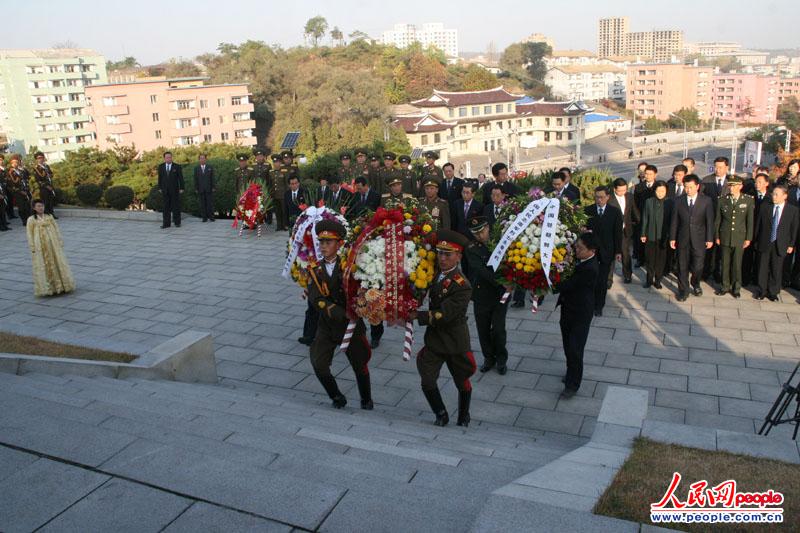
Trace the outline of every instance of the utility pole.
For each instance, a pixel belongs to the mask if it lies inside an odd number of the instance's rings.
[[[734,119],[733,126],[733,138],[731,152],[731,164],[732,174],[736,174],[736,167],[737,147],[738,149],[737,142],[737,124]]]
[[[580,168],[581,154],[581,123],[583,118],[583,114],[577,116],[575,137],[576,141],[576,168]]]
[[[684,126],[683,137],[683,159],[686,159],[688,156],[687,130],[687,121],[683,118],[679,116],[674,113],[669,113],[669,115],[682,121]]]

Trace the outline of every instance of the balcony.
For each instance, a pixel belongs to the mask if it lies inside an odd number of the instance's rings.
[[[189,126],[182,128],[170,128],[170,136],[175,137],[185,137],[196,136],[200,135],[200,126]]]
[[[255,128],[255,120],[250,119],[248,120],[240,121],[236,121],[231,123],[231,127],[236,130],[253,129]]]
[[[199,116],[198,109],[196,108],[190,108],[188,109],[182,109],[180,110],[170,109],[168,116],[169,120],[175,120],[195,118]]]
[[[232,113],[239,113],[254,112],[254,103],[245,103],[247,104],[234,105],[227,107],[228,111]]]
[[[98,112],[103,115],[129,115],[129,106],[123,104],[123,105],[117,104],[119,105],[105,106],[98,106],[97,109]]]
[[[130,123],[121,123],[119,124],[111,124],[107,125],[108,133],[115,134],[122,134],[131,133],[132,129]],[[83,131],[81,130],[73,130],[76,131]]]

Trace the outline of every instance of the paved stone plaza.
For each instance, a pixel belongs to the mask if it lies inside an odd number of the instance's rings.
[[[225,385],[263,389],[293,389],[299,397],[322,394],[307,357],[308,348],[297,343],[306,307],[299,288],[279,277],[288,234],[269,232],[257,240],[253,234],[238,238],[229,221],[202,224],[192,217],[180,228],[160,230],[156,222],[63,218],[59,221],[78,287],[74,294],[45,299],[33,297],[29,253],[23,229],[15,219],[14,231],[0,236],[0,322],[8,329],[19,323],[44,331],[59,330],[80,334],[97,346],[108,340],[144,351],[188,329],[213,332],[219,373]],[[605,390],[610,383],[648,389],[651,419],[753,433],[760,423],[800,355],[800,296],[783,291],[781,302],[754,301],[746,290],[741,300],[713,296],[713,289],[704,284],[705,296],[677,304],[671,279],[661,291],[641,288],[639,272],[634,284],[624,286],[617,277],[603,317],[594,319],[586,353],[584,382],[576,398],[559,401],[564,364],[557,312],[553,312],[554,298],[548,298],[538,314],[512,308],[508,315],[510,370],[505,377],[493,372],[474,376],[473,419],[479,425],[497,424],[586,437],[591,435]],[[401,330],[389,327],[380,348],[374,352],[370,366],[376,407],[402,411],[415,416],[430,417],[413,362],[401,361]],[[334,364],[344,393],[357,400],[352,373],[341,355]],[[449,379],[442,378],[445,400],[451,410],[456,409],[456,392]],[[481,360],[477,338],[472,338],[477,361]],[[774,435],[787,435],[786,427],[773,430]],[[422,329],[417,329],[416,344],[422,343]]]

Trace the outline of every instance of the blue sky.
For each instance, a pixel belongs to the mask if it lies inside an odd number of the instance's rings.
[[[94,48],[112,60],[131,54],[145,64],[173,57],[189,58],[215,49],[219,42],[238,42],[253,39],[289,46],[301,44],[304,22],[315,14],[325,16],[331,27],[337,25],[346,34],[357,29],[376,37],[397,22],[417,23],[438,22],[459,30],[460,48],[465,51],[484,51],[491,40],[499,49],[534,32],[544,33],[554,39],[558,48],[596,48],[597,19],[603,16],[628,15],[633,32],[657,28],[684,29],[686,41],[711,40],[735,40],[750,48],[800,47],[800,0],[676,0],[646,1],[596,0],[548,1],[472,0],[453,1],[408,0],[389,2],[358,0],[296,0],[279,2],[248,0],[139,0],[127,2],[78,0],[65,1],[17,0],[4,8],[3,48],[45,47],[68,39],[83,47]],[[15,30],[12,19],[19,23]]]

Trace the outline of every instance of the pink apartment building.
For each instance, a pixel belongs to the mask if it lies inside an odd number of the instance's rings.
[[[760,123],[774,123],[777,119],[777,108],[779,104],[778,89],[781,78],[774,76],[762,76],[755,74],[729,74],[721,73],[715,75],[713,79],[713,107],[716,118],[720,120]]]
[[[251,117],[254,107],[250,100],[250,94],[246,84],[205,85],[206,77],[176,79],[148,78],[133,82],[89,86],[84,90],[88,103],[87,111],[91,118],[98,148],[105,149],[115,145],[133,145],[141,151],[164,147],[171,147],[214,142],[223,142],[245,146],[256,145],[256,137],[252,134],[256,123]]]
[[[637,119],[655,118],[661,120],[669,119],[669,114],[684,108],[696,108],[700,119],[707,120],[711,117],[713,67],[696,67],[680,64],[635,64],[627,66],[626,108],[635,111]]]

